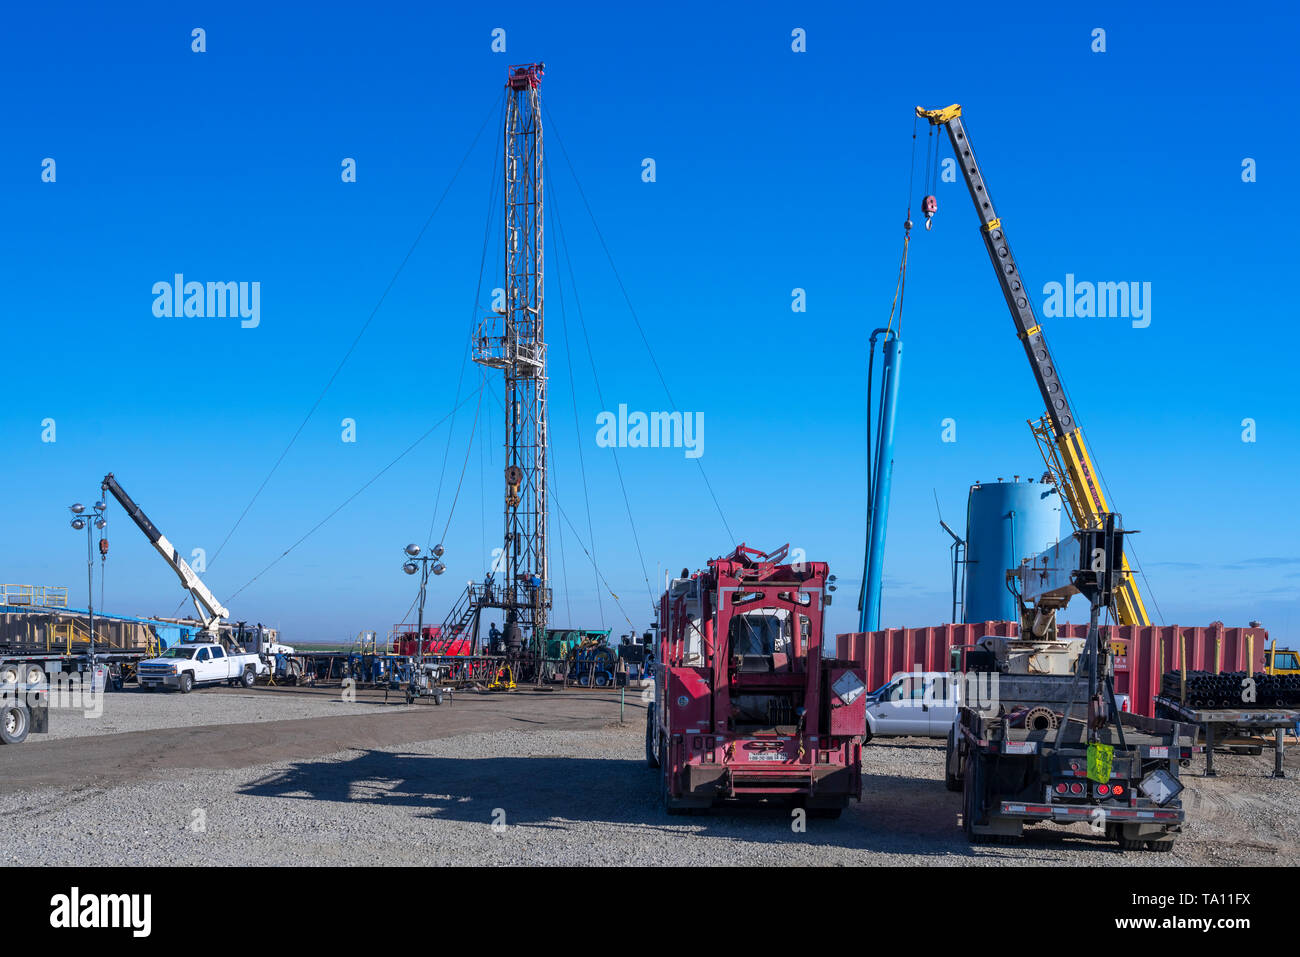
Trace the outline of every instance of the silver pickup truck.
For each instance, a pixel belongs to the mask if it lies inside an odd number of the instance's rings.
[[[164,687],[187,693],[199,685],[225,682],[251,688],[259,676],[269,674],[270,666],[259,654],[238,651],[230,652],[217,642],[184,642],[167,649],[161,656],[140,662],[136,669],[140,686],[148,690]]]

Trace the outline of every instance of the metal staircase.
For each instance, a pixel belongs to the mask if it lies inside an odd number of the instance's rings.
[[[483,586],[471,582],[455,604],[441,626],[440,637],[452,639],[464,637],[468,628],[472,631],[480,604],[480,595]]]

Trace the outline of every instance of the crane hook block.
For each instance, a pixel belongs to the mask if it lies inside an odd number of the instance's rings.
[[[937,211],[937,198],[933,195],[928,195],[923,198],[922,209],[925,220],[925,228],[929,231],[932,227],[932,218]]]

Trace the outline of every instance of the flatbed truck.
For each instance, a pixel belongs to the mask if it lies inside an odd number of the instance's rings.
[[[947,741],[945,779],[948,789],[962,791],[961,823],[971,843],[1019,839],[1026,824],[1086,822],[1094,832],[1133,850],[1170,851],[1186,817],[1180,798],[1179,768],[1192,757],[1193,730],[1183,723],[1121,712],[1115,702],[1110,645],[1099,624],[1101,609],[1112,609],[1128,573],[1121,563],[1124,533],[1117,514],[1108,513],[1099,528],[1086,528],[1008,573],[1008,583],[1021,599],[1021,629],[1016,638],[987,637],[963,656],[963,670],[978,677],[965,683],[957,719]],[[1090,627],[1087,639],[1059,639],[1055,614],[1077,593],[1090,599]]]

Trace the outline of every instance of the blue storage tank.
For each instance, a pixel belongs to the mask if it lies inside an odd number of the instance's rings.
[[[1017,604],[1006,583],[1006,572],[1019,566],[1022,560],[1039,553],[1059,541],[1061,524],[1061,504],[1059,492],[1055,485],[1020,480],[977,484],[970,488],[967,513],[965,581],[962,620],[967,623],[1018,620]]]

